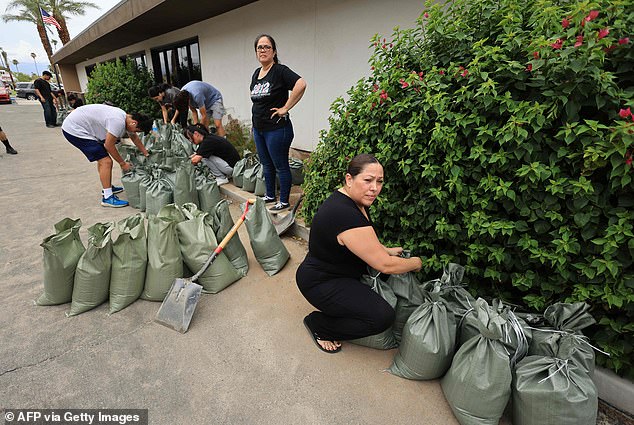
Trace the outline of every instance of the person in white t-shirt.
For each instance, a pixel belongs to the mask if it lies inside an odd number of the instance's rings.
[[[118,152],[115,146],[119,139],[127,134],[135,145],[144,155],[148,157],[148,152],[135,132],[150,132],[152,125],[152,120],[146,116],[138,113],[128,114],[120,108],[101,104],[90,104],[74,110],[64,119],[62,126],[62,132],[66,139],[83,153],[90,162],[97,162],[98,171],[103,190],[101,205],[108,207],[124,207],[128,205],[127,201],[118,199],[116,193],[123,192],[124,188],[115,186],[111,184],[113,160],[119,164],[124,172],[129,170],[133,166],[124,160]]]

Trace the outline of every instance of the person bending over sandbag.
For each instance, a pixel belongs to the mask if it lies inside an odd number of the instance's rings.
[[[202,161],[211,171],[215,178],[218,186],[228,183],[228,178],[232,176],[233,172],[233,168],[240,159],[240,155],[232,144],[225,138],[208,133],[204,127],[197,125],[191,125],[187,127],[186,135],[193,144],[198,145],[196,153],[191,156],[191,162],[195,165]]]
[[[400,247],[387,248],[378,240],[369,212],[369,208],[382,190],[384,175],[382,166],[375,157],[369,154],[360,154],[353,158],[348,166],[344,185],[333,193],[319,208],[313,219],[309,240],[309,252],[297,271],[296,276],[298,288],[307,300],[320,311],[313,312],[304,318],[304,323],[315,343],[323,352],[334,353],[341,351],[341,340],[350,340],[378,334],[391,326],[395,316],[394,309],[377,293],[359,280],[368,266],[382,273],[393,274],[420,270],[423,261],[418,257],[404,258],[399,256],[404,250]]]
[[[83,153],[90,162],[97,162],[98,171],[102,187],[102,196],[101,205],[107,207],[124,207],[128,205],[127,201],[118,199],[117,194],[125,189],[111,184],[113,160],[119,164],[123,172],[130,170],[132,165],[124,160],[116,149],[115,143],[127,133],[137,148],[147,157],[149,154],[136,132],[150,132],[153,121],[144,115],[137,113],[128,114],[121,109],[112,106],[100,104],[90,104],[74,110],[65,119],[62,125],[62,132],[66,139]]]

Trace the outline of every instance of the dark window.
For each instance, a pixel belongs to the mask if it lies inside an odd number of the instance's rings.
[[[146,67],[146,59],[145,52],[136,52],[138,53],[129,54],[125,56],[121,56],[119,59],[124,63],[126,63],[128,59],[129,60],[133,60],[139,68],[140,67]]]
[[[195,38],[164,46],[151,50],[152,60],[156,82],[161,82],[168,83],[177,87],[181,87],[191,80],[202,80],[200,64],[200,57],[197,37]]]
[[[90,78],[91,74],[95,68],[96,66],[96,64],[93,64],[85,67],[87,77]]]

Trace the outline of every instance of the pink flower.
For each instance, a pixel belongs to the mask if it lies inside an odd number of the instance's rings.
[[[562,39],[557,39],[553,44],[552,42],[551,47],[555,50],[561,49],[563,45],[563,43]]]
[[[426,11],[423,16],[424,16],[425,19],[429,18],[429,15]]]
[[[445,75],[445,71],[444,70],[440,70],[439,73],[441,75]]]
[[[465,70],[460,74],[462,77],[466,77],[468,75],[469,71],[467,69],[463,69]]]
[[[580,35],[576,37],[576,41],[574,45],[575,48],[577,48],[583,45],[583,37],[584,36]]]
[[[534,53],[533,51],[533,57],[536,59],[540,58],[539,57],[539,52],[535,51]]]
[[[386,101],[384,100],[388,100],[388,96],[387,92],[384,91],[386,90],[382,90],[381,95],[380,93],[381,102]]]
[[[529,63],[526,68],[525,71],[530,72],[532,71],[533,67],[531,63]]]
[[[631,108],[629,107],[626,109],[620,109],[619,114],[620,117],[624,119],[625,119],[629,116],[632,116]]]
[[[605,37],[609,34],[609,28],[604,28],[600,30],[599,29],[598,35],[598,39],[601,39]]]
[[[589,12],[589,13],[585,18],[584,20],[588,22],[593,20],[597,18],[599,16],[599,12],[595,10],[593,10]]]
[[[630,40],[629,41],[629,37],[625,37],[623,38],[622,38],[618,40],[618,44],[621,45],[628,44]]]
[[[399,81],[401,84],[401,88],[407,88],[409,86],[409,82],[408,84],[404,79],[400,79]]]
[[[631,156],[629,157],[625,160],[626,165],[632,165],[633,161],[632,157]]]
[[[562,27],[565,29],[569,27],[570,25],[570,23],[568,19],[567,18],[563,18],[562,21]]]

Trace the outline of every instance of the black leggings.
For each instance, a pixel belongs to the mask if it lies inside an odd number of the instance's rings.
[[[296,278],[299,290],[310,303],[320,311],[313,312],[307,316],[308,325],[321,339],[330,340],[347,340],[360,338],[380,333],[389,328],[395,320],[395,310],[379,295],[368,286],[356,279],[343,277],[336,277],[318,270],[314,266],[307,265],[306,261],[299,266],[296,274]]]

